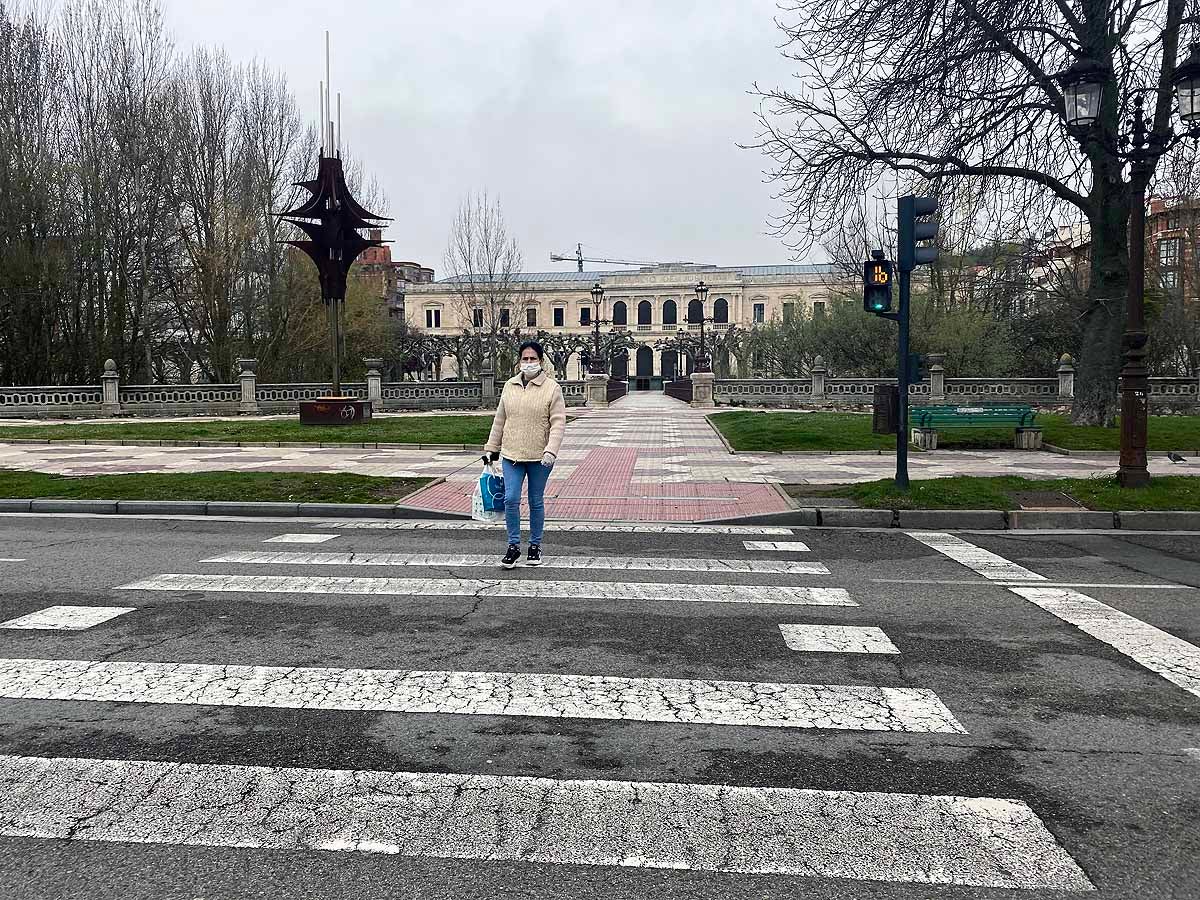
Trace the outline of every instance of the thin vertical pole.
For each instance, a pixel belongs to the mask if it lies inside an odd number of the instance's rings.
[[[905,489],[909,488],[908,456],[908,396],[909,378],[908,367],[910,314],[909,316],[911,272],[901,269],[899,277],[898,342],[898,425],[896,443],[896,468],[895,483],[898,488]]]
[[[1120,462],[1117,480],[1122,487],[1144,487],[1151,482],[1147,461],[1148,427],[1148,371],[1146,363],[1147,336],[1144,311],[1145,265],[1145,212],[1146,190],[1150,174],[1145,164],[1135,163],[1132,173],[1132,199],[1129,223],[1129,269],[1125,328],[1122,336],[1123,362],[1120,374]]]
[[[334,153],[334,140],[332,120],[331,89],[331,67],[330,34],[327,29],[326,34],[326,80],[325,84],[326,98],[325,110],[327,118],[323,126],[326,130],[328,137],[328,145],[330,153]]]
[[[341,93],[337,92],[337,155],[340,160],[342,153],[342,112]]]

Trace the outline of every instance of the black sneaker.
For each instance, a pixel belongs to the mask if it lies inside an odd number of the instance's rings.
[[[520,546],[516,544],[510,544],[506,553],[501,562],[501,566],[505,569],[513,569],[521,556]]]
[[[529,546],[527,553],[527,566],[540,566],[542,563],[542,559],[540,545],[533,544]]]

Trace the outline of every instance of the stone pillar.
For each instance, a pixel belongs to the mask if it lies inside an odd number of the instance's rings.
[[[363,360],[368,369],[366,376],[368,400],[375,404],[382,404],[382,375],[379,370],[383,365],[383,360],[378,358],[367,358]]]
[[[256,373],[257,359],[237,359],[239,370],[240,394],[239,413],[253,415],[259,412],[256,400]]]
[[[496,380],[490,365],[485,365],[484,370],[480,373],[481,391],[481,408],[488,409],[495,409],[498,401],[496,393]]]
[[[607,390],[609,377],[607,373],[589,373],[587,377],[587,395],[586,406],[590,408],[608,408]]]
[[[826,395],[825,379],[827,374],[827,369],[822,356],[818,355],[814,360],[811,370],[811,378],[812,388],[811,395],[813,399],[824,399]]]
[[[1058,377],[1058,398],[1063,401],[1074,399],[1074,384],[1075,370],[1072,357],[1068,354],[1062,354],[1057,371]]]
[[[927,355],[928,370],[930,382],[930,401],[935,402],[944,402],[946,398],[945,391],[945,370],[943,364],[946,354],[931,353]]]
[[[119,374],[117,373],[115,361],[111,359],[107,359],[104,364],[104,371],[101,377],[102,383],[102,394],[101,413],[106,416],[116,416],[120,414],[121,410],[119,399]]]
[[[713,396],[715,376],[712,372],[696,372],[692,374],[693,398],[691,404],[692,408],[713,408],[715,405]]]

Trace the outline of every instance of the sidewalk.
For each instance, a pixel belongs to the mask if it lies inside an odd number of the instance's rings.
[[[791,505],[766,478],[737,478],[744,468],[728,452],[702,412],[695,411],[662,393],[632,393],[605,410],[589,410],[568,427],[557,467],[547,489],[547,514],[550,518],[584,520],[685,522],[788,510]],[[405,504],[443,511],[470,512],[470,493],[478,471],[474,461],[463,471],[410,497]],[[697,457],[714,465],[695,466]]]

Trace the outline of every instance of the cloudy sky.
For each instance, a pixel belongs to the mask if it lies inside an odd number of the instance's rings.
[[[570,264],[549,264],[548,255],[584,243],[585,254],[641,260],[685,260],[723,265],[785,263],[792,254],[769,230],[773,190],[763,180],[764,157],[735,145],[754,140],[757,100],[748,94],[755,80],[765,87],[788,82],[792,69],[779,53],[774,0],[365,0],[347,4],[303,0],[163,0],[178,45],[223,44],[235,60],[262,59],[287,75],[306,115],[315,120],[323,65],[323,30],[332,30],[335,90],[343,91],[343,130],[347,140],[387,193],[395,221],[389,230],[395,258],[412,259],[441,271],[447,233],[457,205],[468,191],[484,188],[500,199],[529,271],[570,270]]]

